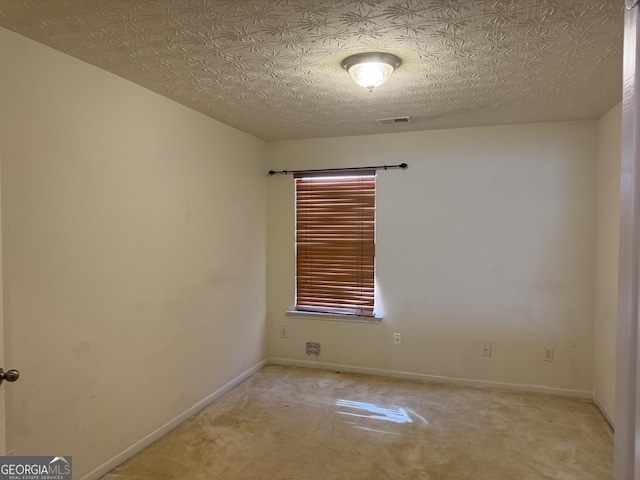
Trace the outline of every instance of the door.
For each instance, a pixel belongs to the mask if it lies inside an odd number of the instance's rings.
[[[3,382],[0,386],[0,455],[4,455],[7,451],[6,444],[5,404],[5,390],[7,383]],[[1,241],[0,244],[0,367],[5,366],[4,349],[4,318],[3,293],[2,270],[2,254]],[[1,167],[2,147],[0,142],[0,165]],[[0,220],[0,240],[1,238],[1,227],[2,223]]]
[[[17,371],[10,371],[10,368],[5,368],[4,345],[4,316],[2,264],[2,250],[0,241],[0,455],[5,455],[7,453],[7,439],[5,417],[5,392],[8,385],[12,382],[16,380],[19,375]],[[0,166],[1,164],[1,156],[2,150],[0,145]],[[0,240],[2,230],[0,220]]]
[[[7,451],[6,444],[5,404],[5,395],[6,381],[0,387],[0,455],[4,455]],[[4,324],[3,319],[4,319],[2,271],[2,254],[1,241],[0,244],[0,367],[4,367]],[[2,146],[0,143],[0,165],[1,167]],[[0,240],[1,238],[1,227],[2,223],[0,220]]]
[[[640,446],[640,404],[640,382],[637,377],[638,369],[638,348],[640,344],[638,336],[638,296],[640,265],[640,141],[640,61],[640,50],[637,43],[640,38],[639,18],[640,8],[637,0],[626,0],[624,44],[622,144],[620,199],[620,250],[618,298],[616,395],[614,451],[614,480],[640,480],[640,453],[636,459],[636,451]]]

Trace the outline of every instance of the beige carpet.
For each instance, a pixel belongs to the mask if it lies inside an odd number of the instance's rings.
[[[507,392],[289,367],[267,366],[238,387],[103,478],[107,480],[176,479],[202,480],[219,479],[241,480],[302,479],[327,480],[333,479],[518,480],[603,480],[612,478],[613,432],[591,401],[538,394]]]

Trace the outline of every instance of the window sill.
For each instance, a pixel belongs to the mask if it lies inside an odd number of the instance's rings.
[[[318,320],[358,323],[375,324],[381,323],[383,317],[378,315],[371,317],[366,316],[346,315],[325,313],[298,311],[295,310],[291,311],[287,311],[286,316],[294,318],[300,318]]]

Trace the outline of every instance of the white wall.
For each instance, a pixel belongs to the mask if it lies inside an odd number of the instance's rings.
[[[596,284],[594,342],[594,399],[610,422],[613,423],[615,402],[616,351],[616,333],[618,290],[618,272],[620,200],[621,130],[622,109],[620,103],[598,121],[597,194]]]
[[[75,478],[79,478],[265,359],[266,275],[266,144],[117,77],[0,28],[0,144],[2,148],[2,214],[7,365],[22,371],[21,380],[7,388],[8,449],[15,449],[15,454],[73,455]]]
[[[409,170],[380,172],[378,178],[377,207],[377,274],[384,320],[378,326],[284,317],[294,302],[293,181],[289,175],[269,178],[268,249],[268,334],[269,356],[285,363],[314,365],[333,364],[380,372],[390,371],[546,387],[588,395],[592,391],[593,357],[593,309],[595,242],[596,121],[474,128],[413,133],[282,142],[269,144],[270,169],[288,169],[409,163]],[[305,356],[305,341],[321,342],[322,353],[319,358]],[[543,347],[553,347],[556,355],[552,363],[542,362]],[[491,342],[494,354],[489,358],[480,356],[483,342]],[[402,333],[402,346],[392,346],[392,332]],[[279,338],[279,325],[288,325],[288,338]]]

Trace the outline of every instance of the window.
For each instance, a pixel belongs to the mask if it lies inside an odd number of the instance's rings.
[[[376,180],[375,171],[358,171],[343,175],[323,175],[296,174],[296,311],[302,311],[365,316],[374,316],[375,232],[375,196]]]

